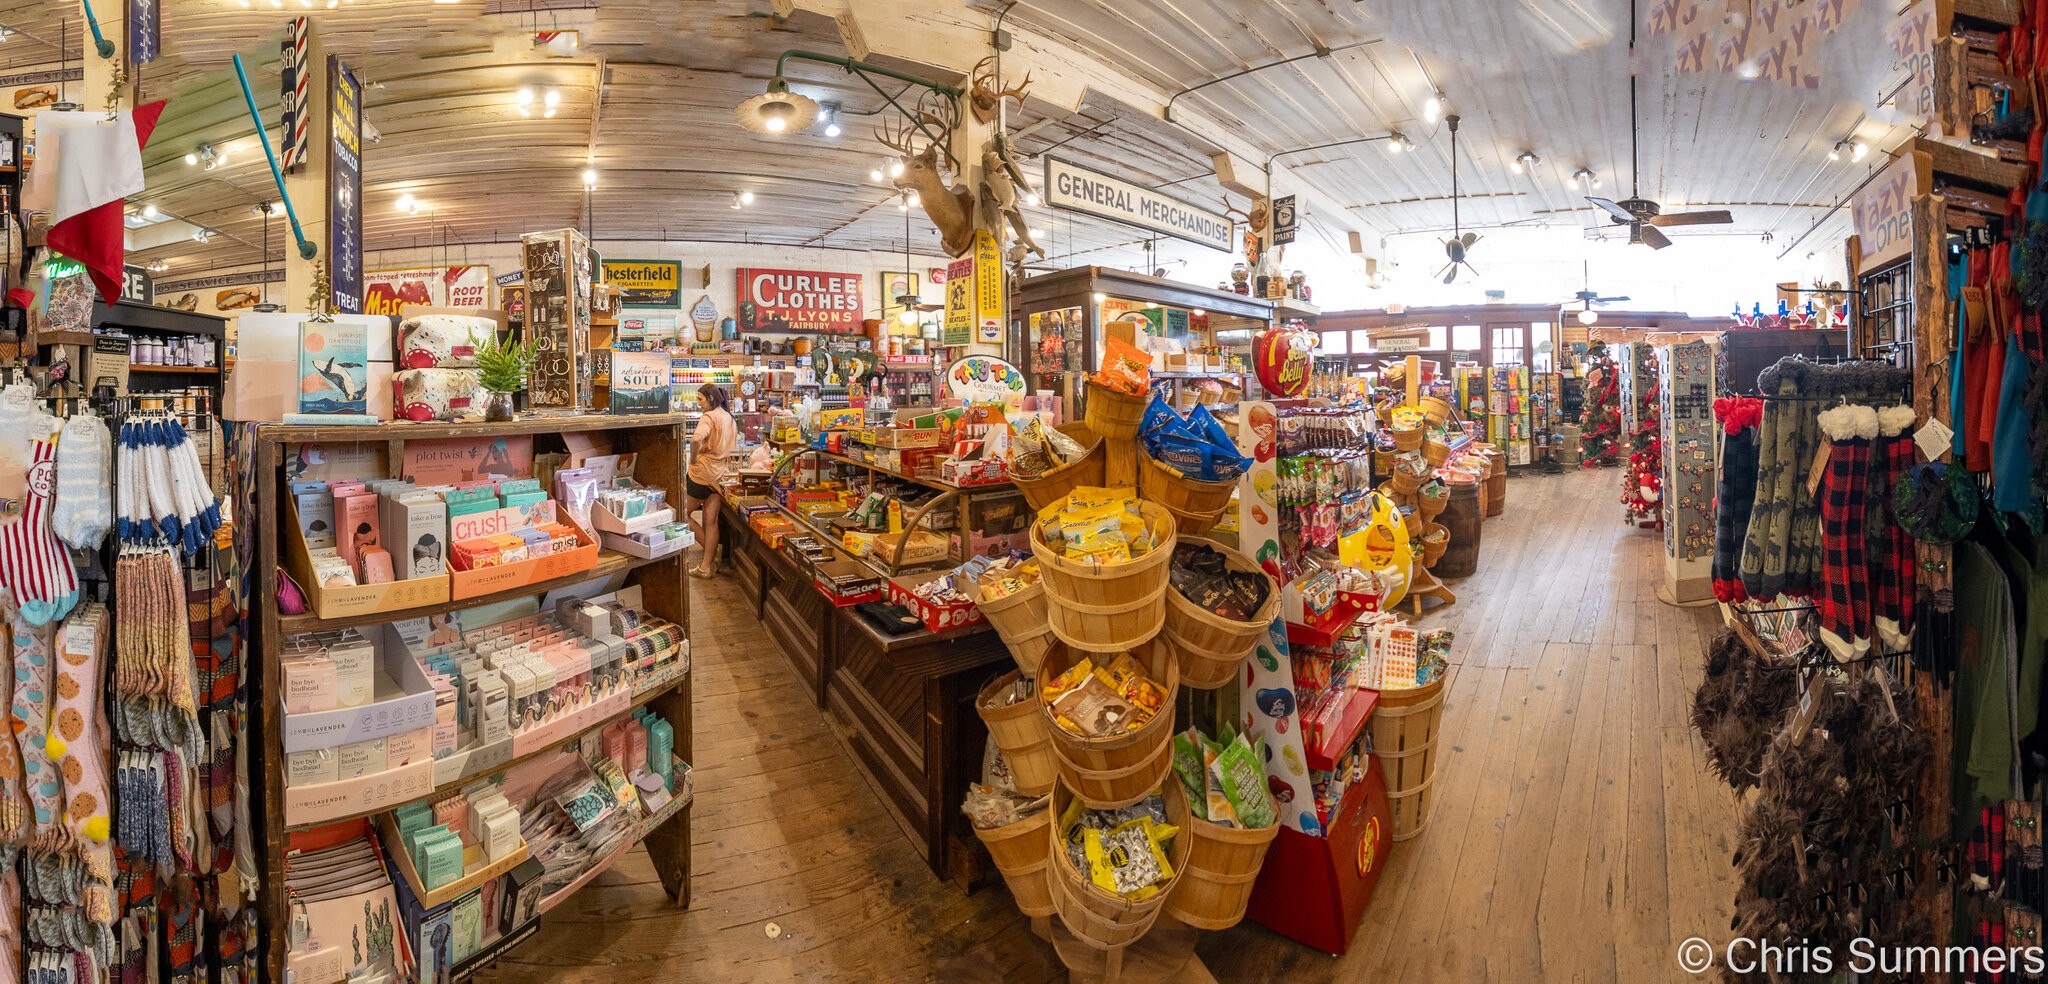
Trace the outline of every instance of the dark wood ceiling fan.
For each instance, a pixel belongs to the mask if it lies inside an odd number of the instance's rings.
[[[1459,192],[1457,139],[1460,117],[1454,114],[1445,118],[1451,134],[1452,192],[1451,199],[1453,206],[1454,228],[1452,237],[1443,242],[1448,261],[1447,265],[1438,275],[1445,285],[1455,281],[1460,265],[1469,270],[1476,276],[1479,272],[1467,262],[1469,250],[1480,238],[1477,234],[1462,231],[1459,213]]]
[[[1704,210],[1665,214],[1657,203],[1643,198],[1639,190],[1639,143],[1638,82],[1634,60],[1635,36],[1633,2],[1631,8],[1631,34],[1629,44],[1631,116],[1631,196],[1618,202],[1588,195],[1585,200],[1605,211],[1613,224],[1630,226],[1629,242],[1661,249],[1671,245],[1671,240],[1660,231],[1660,227],[1733,223],[1728,210]]]

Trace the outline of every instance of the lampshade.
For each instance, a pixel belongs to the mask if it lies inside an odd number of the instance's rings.
[[[766,92],[745,100],[735,109],[737,123],[751,132],[766,134],[779,134],[799,131],[811,126],[819,112],[819,104],[807,96],[789,91],[785,80],[778,76],[772,79]]]

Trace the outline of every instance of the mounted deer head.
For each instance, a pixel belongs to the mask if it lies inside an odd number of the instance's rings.
[[[991,56],[977,63],[971,74],[970,97],[973,115],[982,123],[993,123],[1000,110],[1001,101],[1005,98],[1014,98],[1021,108],[1025,93],[1031,83],[1031,76],[1028,72],[1024,81],[1013,88],[1002,89],[993,69],[995,58]]]
[[[941,172],[938,141],[928,140],[918,147],[919,128],[909,123],[877,126],[876,139],[884,146],[897,153],[903,161],[904,172],[893,180],[897,190],[915,192],[924,211],[940,232],[943,246],[951,256],[960,257],[972,247],[974,236],[974,198],[965,186],[950,184]],[[923,113],[925,122],[939,124],[941,133],[950,137],[951,129],[937,114]]]

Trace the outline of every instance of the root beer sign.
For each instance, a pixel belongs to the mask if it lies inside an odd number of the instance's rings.
[[[743,332],[795,332],[858,333],[865,315],[861,274],[750,268],[737,270],[738,328]]]

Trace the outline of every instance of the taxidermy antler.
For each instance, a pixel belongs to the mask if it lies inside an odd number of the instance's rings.
[[[915,126],[902,124],[895,127],[878,126],[876,140],[903,157],[904,171],[894,182],[898,191],[915,191],[924,211],[940,232],[943,246],[951,257],[961,257],[972,248],[974,237],[974,194],[963,185],[949,184],[941,172],[939,160],[940,142],[930,140],[920,150],[915,147]],[[957,111],[950,117],[927,111],[920,114],[926,124],[938,126],[941,140],[949,140],[957,121]]]
[[[1031,235],[1028,221],[1021,209],[1017,189],[1026,185],[1005,138],[999,136],[983,148],[982,198],[991,211],[1007,221],[1021,247],[1042,257],[1046,254]]]
[[[1028,72],[1024,81],[1015,87],[1002,89],[993,69],[994,56],[990,56],[977,63],[971,74],[970,97],[973,115],[982,123],[991,123],[996,119],[1003,98],[1014,98],[1021,107],[1025,93],[1031,83],[1031,76]]]

